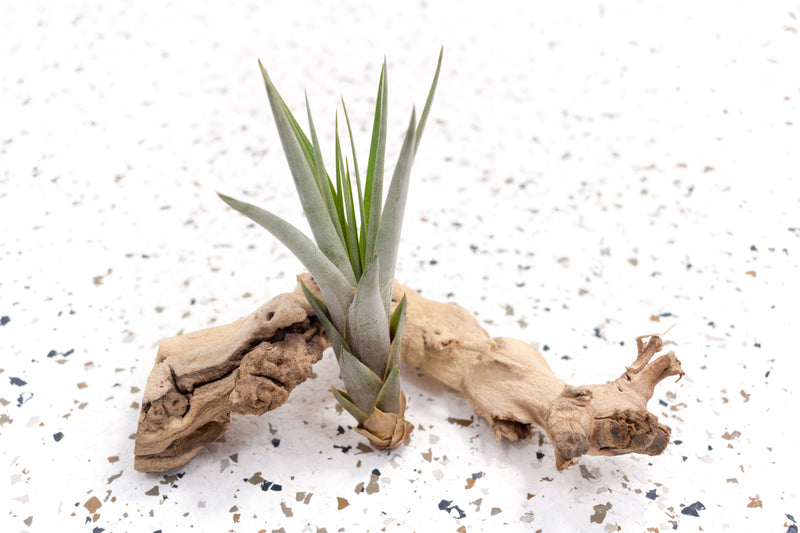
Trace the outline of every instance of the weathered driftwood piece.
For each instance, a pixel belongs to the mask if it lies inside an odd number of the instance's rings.
[[[539,351],[523,341],[506,338],[491,338],[468,311],[453,303],[441,303],[424,298],[409,288],[396,284],[392,300],[396,303],[405,293],[408,305],[402,352],[405,360],[446,385],[463,393],[475,412],[488,421],[496,439],[507,438],[513,440],[531,438],[531,424],[544,429],[555,449],[556,463],[559,470],[569,468],[580,455],[617,455],[629,453],[661,454],[669,442],[670,428],[662,424],[646,407],[657,383],[669,376],[683,375],[680,363],[672,351],[650,362],[663,345],[660,335],[647,335],[637,338],[638,357],[616,381],[602,384],[573,387],[556,377]]]
[[[392,303],[396,304],[405,293],[408,304],[402,347],[403,358],[430,376],[463,393],[477,414],[487,419],[497,440],[531,438],[531,424],[544,429],[554,446],[558,470],[569,467],[580,455],[660,454],[668,444],[670,429],[645,409],[656,384],[668,376],[683,375],[680,363],[672,352],[650,361],[663,345],[660,335],[646,335],[637,339],[638,357],[615,382],[573,388],[555,376],[541,354],[526,342],[505,338],[491,338],[468,311],[455,304],[431,301],[396,282]],[[319,359],[327,340],[300,291],[275,297],[250,316],[235,323],[162,340],[154,369],[145,390],[135,448],[135,469],[144,472],[162,471],[185,464],[206,445],[220,436],[227,428],[231,411],[247,414],[261,414],[281,405],[295,386],[310,376],[311,364]],[[313,291],[317,287],[306,273],[300,277]]]
[[[161,472],[183,465],[195,456],[202,448],[222,435],[229,425],[231,411],[242,414],[262,414],[283,404],[294,387],[310,376],[313,363],[320,359],[327,341],[303,294],[297,291],[275,297],[250,315],[233,323],[161,340],[155,364],[148,379],[144,393],[135,443],[135,469],[141,472]]]

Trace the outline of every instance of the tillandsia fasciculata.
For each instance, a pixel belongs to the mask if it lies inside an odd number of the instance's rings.
[[[259,62],[275,122],[297,191],[316,243],[288,222],[263,209],[220,194],[225,202],[269,231],[293,252],[313,276],[323,298],[319,298],[303,284],[306,298],[325,329],[338,362],[345,391],[333,388],[334,397],[358,422],[356,429],[380,449],[395,448],[407,440],[414,426],[404,419],[406,399],[401,387],[399,367],[401,340],[406,309],[405,297],[391,312],[390,307],[398,249],[411,169],[431,106],[441,67],[442,55],[440,51],[434,78],[418,123],[413,110],[386,197],[383,202],[384,161],[387,131],[387,69],[384,61],[379,80],[369,156],[363,188],[349,119],[343,99],[342,106],[352,153],[352,175],[349,158],[343,158],[337,115],[335,141],[335,181],[325,169],[307,97],[306,102],[310,138],[304,133]]]

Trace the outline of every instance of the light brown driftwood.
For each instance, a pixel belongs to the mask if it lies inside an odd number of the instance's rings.
[[[471,314],[457,304],[434,302],[397,283],[392,298],[396,304],[405,293],[408,303],[402,350],[403,358],[446,385],[463,393],[477,414],[487,419],[497,440],[531,438],[531,424],[544,429],[554,446],[558,470],[571,466],[580,455],[660,454],[668,444],[670,429],[645,408],[656,384],[668,376],[683,375],[679,361],[672,352],[650,361],[663,345],[660,335],[647,335],[637,339],[638,357],[615,382],[573,388],[555,376],[538,350],[520,340],[490,337]],[[292,389],[310,375],[312,363],[317,361],[328,342],[300,291],[275,297],[250,316],[235,323],[163,340],[144,394],[135,449],[135,469],[144,472],[163,471],[184,464],[227,429],[230,413],[261,414],[282,404]],[[313,289],[316,285],[308,274],[298,277]]]
[[[202,448],[222,435],[229,425],[231,411],[242,414],[262,414],[283,404],[294,387],[306,380],[311,374],[312,364],[320,359],[328,342],[301,291],[276,296],[250,315],[233,323],[161,340],[155,364],[148,379],[144,393],[135,443],[135,469],[141,472],[161,472],[183,465],[194,457]]]
[[[646,407],[656,384],[668,376],[683,375],[680,363],[672,351],[650,363],[651,358],[664,346],[660,335],[647,335],[637,338],[638,355],[636,361],[615,381],[603,384],[573,387],[556,377],[538,350],[520,340],[505,338],[491,338],[468,311],[453,303],[441,303],[424,298],[414,291],[397,283],[393,296],[395,303],[405,294],[408,305],[402,352],[405,360],[418,367],[426,374],[463,393],[475,412],[486,419],[498,441],[504,437],[513,440],[531,438],[531,424],[543,428],[554,446],[558,470],[569,468],[580,455],[617,455],[629,453],[661,454],[669,442],[670,428],[662,424]]]

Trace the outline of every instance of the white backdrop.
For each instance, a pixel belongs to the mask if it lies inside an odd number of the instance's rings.
[[[9,490],[0,517],[2,531],[420,531],[797,531],[797,327],[800,247],[798,4],[790,2],[326,2],[20,2],[0,1],[0,463]],[[660,457],[582,458],[580,468],[556,472],[552,448],[539,431],[530,442],[496,443],[483,419],[464,426],[447,421],[474,417],[465,400],[407,366],[404,371],[410,418],[417,426],[409,445],[389,453],[366,452],[328,391],[338,380],[335,362],[325,358],[284,407],[260,418],[235,417],[225,437],[184,467],[162,476],[133,471],[133,443],[142,391],[161,338],[235,320],[292,286],[301,266],[275,240],[218,201],[215,190],[248,199],[302,225],[302,215],[270,115],[256,59],[261,58],[292,110],[301,115],[307,89],[328,161],[338,98],[344,95],[365,162],[380,61],[389,61],[389,153],[393,163],[412,104],[422,107],[441,44],[446,48],[439,88],[413,173],[397,278],[432,298],[455,301],[473,311],[492,335],[518,337],[541,348],[557,375],[575,385],[616,378],[635,357],[635,336],[667,330],[688,376],[659,385],[650,408],[673,428],[672,443]]]

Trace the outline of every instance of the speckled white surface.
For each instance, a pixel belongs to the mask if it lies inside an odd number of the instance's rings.
[[[1,531],[304,531],[797,531],[797,344],[800,238],[800,68],[800,6],[795,2],[572,2],[568,3],[446,2],[230,2],[224,10],[216,2],[3,2],[0,31],[0,468],[4,482]],[[214,190],[248,198],[301,224],[302,219],[270,115],[255,59],[261,57],[292,109],[302,111],[302,89],[308,89],[323,143],[330,148],[336,99],[343,94],[363,148],[382,56],[389,60],[390,150],[394,155],[412,104],[422,105],[440,44],[446,54],[440,86],[412,178],[398,277],[431,298],[455,300],[477,314],[492,335],[517,337],[541,347],[558,376],[576,385],[616,378],[635,355],[634,336],[668,329],[688,376],[659,386],[650,406],[673,431],[673,442],[661,457],[582,458],[582,468],[556,473],[551,445],[536,432],[532,442],[496,443],[483,419],[464,426],[447,421],[474,416],[463,398],[407,367],[404,380],[415,430],[410,444],[390,454],[367,452],[328,392],[337,375],[334,361],[324,359],[283,408],[261,418],[235,417],[225,438],[167,477],[133,471],[133,440],[143,388],[160,338],[234,320],[293,285],[299,265],[275,240],[223,205]]]

